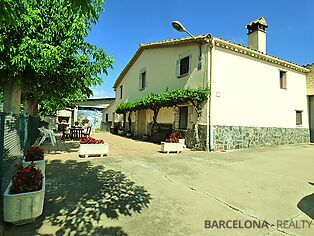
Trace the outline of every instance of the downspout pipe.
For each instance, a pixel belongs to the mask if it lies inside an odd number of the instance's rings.
[[[212,106],[211,102],[212,102],[211,98],[212,90],[212,78],[213,80],[212,71],[212,60],[213,38],[210,38],[210,41],[208,46],[209,58],[209,64],[207,61],[208,67],[208,73],[207,86],[209,91],[207,101],[207,117],[206,115],[207,121],[207,129],[206,148],[209,153],[212,150],[213,146],[213,137],[212,120],[212,109],[211,111]]]

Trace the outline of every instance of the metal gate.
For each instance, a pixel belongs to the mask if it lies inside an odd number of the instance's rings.
[[[15,172],[15,164],[22,160],[24,151],[29,147],[34,144],[39,134],[39,130],[38,129],[40,121],[39,117],[34,117],[27,115],[18,115],[8,114],[0,112],[0,191],[1,195],[2,195],[11,178]]]

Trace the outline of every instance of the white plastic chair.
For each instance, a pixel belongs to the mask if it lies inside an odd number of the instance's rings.
[[[56,144],[56,140],[55,135],[53,131],[54,130],[50,130],[45,128],[38,128],[41,133],[43,133],[43,137],[41,139],[39,143],[39,147],[46,139],[46,138],[50,138],[51,142],[53,146]]]

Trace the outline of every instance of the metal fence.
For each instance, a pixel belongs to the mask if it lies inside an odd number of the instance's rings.
[[[27,115],[18,115],[8,114],[0,112],[0,176],[0,180],[1,196],[5,189],[15,172],[15,164],[22,160],[24,151],[29,147],[34,144],[39,134],[38,128],[40,124],[40,120],[38,117],[34,117]]]

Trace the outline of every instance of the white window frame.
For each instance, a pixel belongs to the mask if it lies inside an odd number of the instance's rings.
[[[287,90],[287,71],[281,70],[279,70],[279,75],[280,89]],[[281,75],[283,72],[283,78]],[[285,84],[284,85],[284,86],[281,85]],[[283,81],[284,79],[284,83]]]
[[[139,79],[139,90],[141,91],[146,89],[147,85],[147,72],[146,68],[144,68],[140,70]],[[143,88],[142,86],[142,74],[145,73],[145,83]]]
[[[187,53],[183,53],[178,56],[178,59],[176,65],[176,77],[179,78],[180,78],[190,75],[190,74],[192,70],[192,54],[189,52],[185,52]],[[180,74],[180,67],[181,63],[180,63],[182,59],[187,58],[185,57],[189,57],[189,68],[188,72],[184,74]]]
[[[295,110],[296,118],[296,126],[298,127],[302,127],[303,123],[303,110]],[[297,119],[298,112],[300,114],[301,118],[300,122],[301,122],[299,125],[298,121],[298,117]]]

